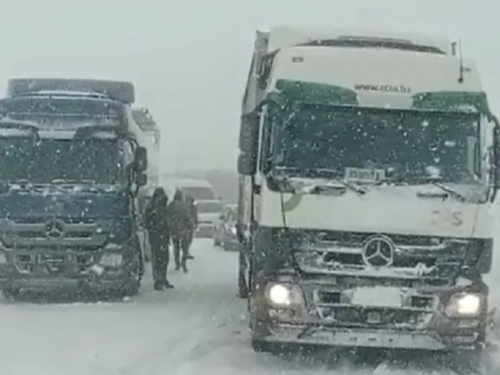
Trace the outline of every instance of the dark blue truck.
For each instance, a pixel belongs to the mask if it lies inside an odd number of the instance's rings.
[[[52,79],[15,79],[10,81],[7,97],[0,100],[0,285],[5,295],[15,299],[23,290],[52,291],[97,292],[132,295],[138,292],[144,271],[143,255],[137,235],[136,206],[135,201],[140,187],[146,185],[147,152],[138,139],[140,132],[133,120],[130,105],[134,100],[134,86],[128,82]]]

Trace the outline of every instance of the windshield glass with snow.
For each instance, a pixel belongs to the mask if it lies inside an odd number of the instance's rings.
[[[275,117],[273,123],[274,133],[272,149],[272,167],[290,168],[298,173],[320,169],[334,171],[341,177],[346,176],[346,171],[366,171],[375,170],[382,171],[385,177],[410,183],[414,180],[428,178],[433,173],[437,173],[442,181],[453,183],[470,183],[480,178],[479,137],[479,116],[475,114],[465,114],[354,108],[304,105],[300,107],[291,107]]]
[[[80,181],[90,181],[103,184],[123,184],[127,182],[123,153],[117,140],[90,139],[78,140],[43,139],[36,141],[31,138],[19,138],[0,138],[0,180],[7,181],[27,180],[33,183],[49,183],[55,180],[65,180],[74,183]]]
[[[183,187],[182,190],[185,195],[191,197],[195,200],[206,200],[215,199],[215,196],[211,188],[205,187]]]
[[[24,97],[22,98],[9,98],[0,100],[0,115],[4,115],[16,120],[31,121],[35,121],[43,127],[46,124],[53,128],[59,127],[68,129],[83,125],[90,122],[91,125],[104,124],[120,125],[123,110],[120,104],[105,100],[99,100],[84,98],[61,98],[39,97]]]
[[[200,213],[217,213],[222,211],[223,207],[222,203],[216,201],[214,202],[197,202],[196,205],[199,214]]]

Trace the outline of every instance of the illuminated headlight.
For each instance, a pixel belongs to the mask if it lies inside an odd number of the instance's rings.
[[[117,267],[121,265],[123,260],[123,258],[122,254],[112,253],[104,253],[101,258],[99,262],[100,265],[110,267]]]
[[[456,294],[451,297],[445,310],[446,314],[450,317],[475,317],[479,315],[481,311],[483,296],[476,294]]]
[[[236,226],[235,228],[234,226],[230,228],[230,232],[234,235],[238,234],[237,233]]]
[[[268,286],[266,295],[269,302],[273,305],[277,307],[285,307],[293,305],[302,304],[303,302],[303,297],[301,289],[298,286],[290,284],[273,283]]]

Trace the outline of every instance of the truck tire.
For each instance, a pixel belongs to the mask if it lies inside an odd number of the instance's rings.
[[[274,349],[273,344],[261,340],[253,339],[251,341],[251,345],[254,352],[259,353],[274,353]]]
[[[11,300],[17,300],[20,296],[20,288],[8,287],[4,287],[6,288],[3,288],[2,292],[5,298]]]
[[[492,355],[489,350],[485,348],[486,349],[478,349],[471,351],[454,353],[453,360],[453,370],[460,374],[489,375],[498,374],[498,368],[495,372]]]
[[[492,375],[498,371],[494,371],[494,365],[492,355],[487,349],[482,349],[470,354],[469,358],[470,370],[478,374],[483,375]]]
[[[140,277],[135,280],[131,280],[124,289],[123,294],[124,297],[131,297],[136,295],[139,294],[140,287],[141,283],[141,279]]]
[[[144,275],[145,268],[142,256],[140,253],[137,258],[134,262],[134,267],[135,269],[131,271],[127,281],[125,283],[124,287],[121,292],[121,295],[124,297],[136,296],[139,292],[140,287],[143,275]]]

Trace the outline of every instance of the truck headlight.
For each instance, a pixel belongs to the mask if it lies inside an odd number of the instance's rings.
[[[230,232],[234,235],[238,234],[237,233],[236,226],[235,228],[234,226],[230,228]]]
[[[483,301],[483,296],[478,294],[466,293],[461,293],[452,295],[445,310],[446,315],[450,317],[475,317],[480,314]]]
[[[101,258],[99,262],[100,265],[108,267],[118,267],[122,264],[123,260],[123,258],[122,254],[112,253],[104,253]]]
[[[303,299],[302,290],[297,285],[282,283],[271,283],[267,288],[266,296],[270,304],[276,307],[287,307],[292,305],[303,304]]]

